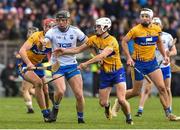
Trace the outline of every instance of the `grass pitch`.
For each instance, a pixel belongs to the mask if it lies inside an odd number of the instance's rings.
[[[57,122],[53,123],[44,123],[40,110],[37,105],[35,99],[34,102],[35,114],[26,114],[26,108],[22,98],[0,98],[0,129],[62,129],[60,128],[69,129],[117,129],[121,128],[132,129],[142,129],[146,128],[151,129],[156,129],[160,128],[169,129],[175,129],[173,128],[180,129],[180,121],[174,122],[168,121],[165,117],[164,112],[160,103],[159,98],[151,97],[146,103],[144,112],[142,117],[134,117],[137,111],[138,104],[139,98],[134,98],[129,101],[131,105],[133,119],[135,124],[131,126],[126,124],[125,123],[125,118],[121,110],[118,115],[118,117],[114,118],[110,121],[106,119],[104,113],[104,109],[99,106],[97,98],[86,98],[85,117],[86,124],[77,124],[77,119],[75,107],[75,98],[64,98],[61,104],[60,113],[59,113]],[[173,112],[178,115],[180,115],[180,98],[173,98]],[[114,102],[114,98],[111,99],[111,104],[115,103]]]

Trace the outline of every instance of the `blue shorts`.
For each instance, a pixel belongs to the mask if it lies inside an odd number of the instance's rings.
[[[158,69],[159,69],[158,63],[157,62],[155,58],[154,60],[145,62],[144,61],[140,61],[134,60],[135,62],[135,67],[145,75],[146,75]],[[135,75],[135,80],[140,81],[138,80],[143,80],[144,78],[142,74],[138,72],[134,69]]]
[[[163,74],[163,78],[164,80],[168,78],[171,78],[171,70],[170,66],[165,67],[161,68],[162,74]]]
[[[103,89],[109,87],[109,86],[113,87],[113,85],[121,82],[126,82],[126,78],[124,77],[126,77],[124,68],[120,68],[119,70],[112,72],[107,73],[101,70],[100,75],[100,85],[99,89]]]
[[[24,79],[23,75],[21,73],[21,69],[22,71],[23,67],[27,67],[26,63],[23,62],[22,59],[17,59],[16,62],[16,70],[18,74],[19,75]],[[41,78],[45,76],[44,70],[34,70],[35,73]],[[41,67],[43,65],[41,63],[36,65],[37,67]],[[23,72],[25,73],[28,71]]]
[[[60,68],[55,72],[51,74],[53,75],[57,75],[55,74],[64,75],[67,80],[68,80],[74,76],[80,74],[80,70],[77,69],[77,64],[71,64],[73,65],[60,66]],[[72,73],[69,74],[67,73],[73,70],[75,70],[76,68],[77,70],[72,72]]]

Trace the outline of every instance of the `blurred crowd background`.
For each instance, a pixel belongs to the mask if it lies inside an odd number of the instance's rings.
[[[163,25],[163,30],[171,34],[173,38],[178,38],[176,46],[179,51],[180,47],[179,43],[180,41],[180,0],[0,0],[0,60],[1,66],[6,65],[10,62],[14,60],[13,56],[15,51],[18,51],[19,48],[25,40],[28,28],[34,26],[42,29],[41,22],[42,24],[42,19],[49,17],[53,18],[58,11],[64,9],[71,11],[71,18],[72,24],[80,28],[85,34],[90,35],[92,34],[94,21],[97,18],[105,16],[111,18],[112,22],[112,28],[110,33],[116,37],[120,44],[123,36],[135,25],[139,22],[139,12],[142,7],[146,7],[151,8],[154,12],[154,16],[157,16],[161,18]],[[178,89],[172,90],[175,95],[180,95],[180,88],[176,82],[179,80],[179,74],[174,74],[173,80],[174,86]],[[89,69],[91,76],[92,81],[90,80],[86,81],[93,87],[93,73],[98,71],[93,66]],[[178,54],[175,58],[178,65],[180,60],[178,51]],[[81,55],[79,61],[86,59],[85,55]]]

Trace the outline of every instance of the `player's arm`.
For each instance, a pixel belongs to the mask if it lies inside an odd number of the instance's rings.
[[[65,48],[67,49],[63,48],[59,48],[54,51],[53,54],[57,56],[61,55],[70,54],[77,54],[89,48],[89,46],[85,43],[81,45],[82,46],[71,48]]]
[[[164,64],[168,64],[169,62],[169,58],[168,58],[166,53],[165,50],[164,46],[162,42],[161,38],[160,36],[157,44],[157,47],[160,52],[164,58]]]
[[[177,50],[174,44],[173,46],[169,52],[169,56],[173,56],[177,55]]]
[[[177,50],[175,45],[177,40],[176,37],[174,40],[173,38],[172,45],[173,46],[170,46],[168,51],[166,51],[167,54],[170,58],[170,56],[174,56],[177,55]]]
[[[27,65],[28,67],[33,66],[33,65],[29,59],[27,55],[27,51],[31,49],[32,45],[33,44],[30,44],[28,40],[27,40],[20,49],[19,52],[20,55],[23,60]]]
[[[93,58],[85,62],[80,64],[79,67],[80,69],[84,69],[88,67],[87,66],[93,63],[98,62],[102,60],[112,53],[113,52],[113,48],[107,47],[102,51],[103,52],[97,55]]]
[[[130,41],[130,37],[129,37],[126,35],[122,40],[122,47],[125,54],[127,58],[127,65],[133,66],[134,64],[134,62],[131,57],[129,50],[128,45],[127,46],[129,39]]]

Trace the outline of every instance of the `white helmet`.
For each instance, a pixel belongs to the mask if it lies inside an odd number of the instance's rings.
[[[106,17],[102,17],[102,18],[97,19],[95,24],[98,25],[100,25],[102,29],[103,32],[107,31],[109,28],[110,30],[111,24],[112,24],[110,19]],[[105,27],[107,27],[107,30],[105,30],[104,31]]]
[[[162,25],[162,23],[159,17],[154,17],[152,21],[152,23],[158,23],[161,27]]]
[[[151,9],[147,8],[143,8],[140,13],[140,15],[145,14],[149,15],[151,19],[153,16],[153,11]]]

